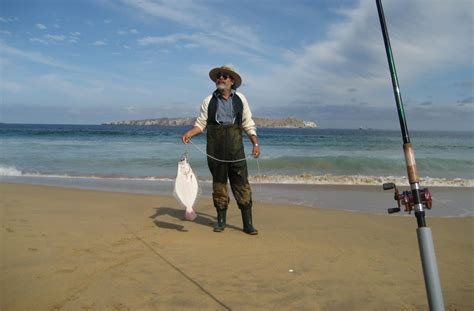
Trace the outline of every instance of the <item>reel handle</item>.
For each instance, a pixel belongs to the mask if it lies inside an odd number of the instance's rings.
[[[396,188],[396,187],[395,183],[384,183],[383,186],[383,190],[390,190]]]
[[[394,208],[388,208],[388,210],[387,210],[389,214],[397,213],[401,211],[402,210],[398,207]]]

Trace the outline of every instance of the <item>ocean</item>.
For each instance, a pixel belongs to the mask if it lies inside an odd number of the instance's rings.
[[[201,153],[206,145],[205,134],[192,139],[193,144],[183,145],[180,136],[190,127],[81,125],[0,124],[0,181],[24,182],[150,193],[166,193],[172,189],[172,183],[176,173],[177,163],[185,153],[204,189],[208,189],[211,179],[205,155]],[[248,159],[250,182],[258,187],[253,191],[258,193],[259,189],[264,193],[268,187],[290,189],[289,185],[301,185],[380,186],[384,182],[393,181],[400,185],[408,185],[400,131],[365,129],[361,130],[262,128],[258,131],[262,154],[258,160]],[[472,132],[430,132],[412,131],[410,133],[422,186],[473,188],[474,184],[474,141]],[[251,152],[251,144],[245,139],[246,154]]]

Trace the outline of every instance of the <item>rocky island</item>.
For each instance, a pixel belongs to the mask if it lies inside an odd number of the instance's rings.
[[[137,120],[117,121],[105,123],[101,125],[123,125],[146,126],[190,126],[194,124],[196,118],[186,117],[188,118],[165,118],[149,119]],[[306,121],[296,118],[291,117],[282,119],[258,118],[254,118],[257,127],[264,128],[316,128],[317,126],[315,122],[310,121]]]

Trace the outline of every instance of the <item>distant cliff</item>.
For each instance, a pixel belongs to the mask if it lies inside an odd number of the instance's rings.
[[[164,126],[180,126],[193,125],[196,119],[197,118],[165,118],[151,119],[137,120],[117,121],[105,123],[101,125],[130,125],[151,126],[155,125]],[[290,118],[281,119],[259,118],[254,118],[257,127],[272,128],[316,128],[317,126],[315,122],[310,121],[306,121],[299,119],[290,117]]]

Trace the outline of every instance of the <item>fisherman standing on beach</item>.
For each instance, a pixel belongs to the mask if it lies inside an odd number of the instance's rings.
[[[260,152],[256,131],[256,127],[245,95],[235,90],[241,85],[242,79],[235,69],[229,66],[223,66],[212,69],[209,73],[211,80],[215,82],[216,90],[204,99],[194,127],[182,135],[182,140],[186,145],[192,137],[200,134],[207,128],[207,142],[208,166],[213,178],[213,200],[217,213],[217,222],[214,228],[214,232],[222,232],[226,226],[226,212],[230,201],[228,193],[227,181],[229,180],[232,192],[241,211],[244,232],[253,235],[259,234],[253,226],[252,217],[252,201],[251,190],[248,180],[248,173],[242,135],[242,129],[246,133],[253,145],[252,155],[259,158]]]

